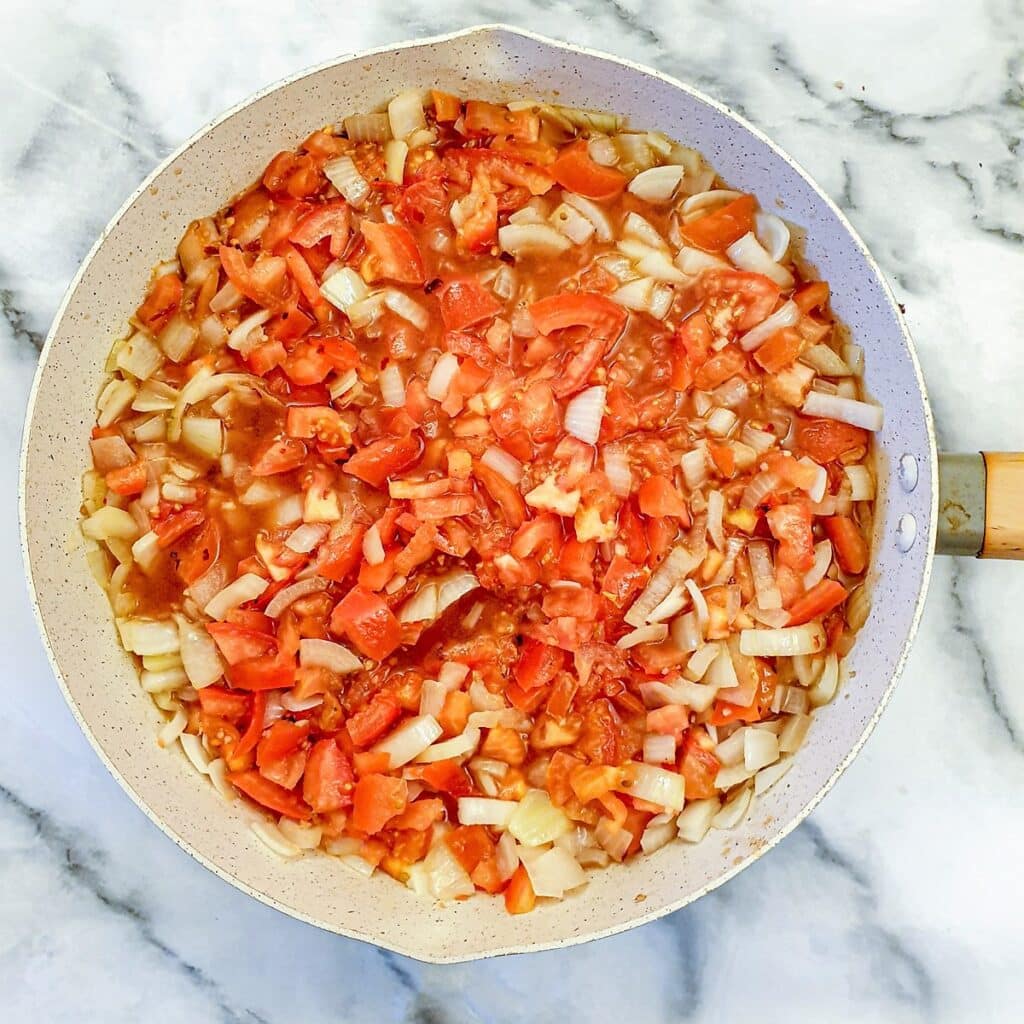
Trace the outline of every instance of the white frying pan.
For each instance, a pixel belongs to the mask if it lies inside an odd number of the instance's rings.
[[[822,798],[864,743],[890,695],[919,620],[934,550],[1021,558],[1024,515],[1015,514],[1024,493],[1024,456],[959,456],[938,462],[929,406],[914,350],[880,270],[839,210],[787,155],[726,107],[655,71],[505,27],[487,27],[363,54],[308,72],[265,91],[205,127],[148,177],[108,226],[80,269],[56,317],[40,361],[24,436],[21,488],[23,545],[35,610],[54,669],[73,712],[96,751],[129,795],[171,838],[211,870],[259,900],[316,925],[428,961],[447,962],[570,944],[620,931],[678,909],[726,881],[790,832]],[[637,126],[658,129],[700,150],[727,182],[758,197],[807,233],[806,257],[833,285],[833,308],[865,350],[867,391],[884,406],[886,427],[878,436],[880,489],[872,570],[873,610],[849,660],[851,680],[834,704],[822,709],[787,778],[757,801],[744,824],[732,832],[714,832],[696,847],[673,843],[647,858],[596,873],[581,894],[522,916],[508,917],[500,900],[478,897],[439,909],[385,877],[359,879],[326,855],[278,862],[248,830],[240,804],[226,805],[180,755],[161,751],[153,740],[160,715],[137,682],[134,668],[119,646],[107,601],[92,579],[76,535],[82,473],[105,356],[143,292],[151,267],[172,252],[189,221],[209,213],[258,176],[274,152],[295,145],[324,122],[376,107],[410,84],[497,100],[532,97],[619,112]]]

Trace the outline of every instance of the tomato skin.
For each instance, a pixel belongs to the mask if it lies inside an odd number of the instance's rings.
[[[404,810],[408,802],[408,788],[406,780],[380,774],[368,774],[359,779],[354,788],[352,813],[350,820],[353,828],[370,835],[380,832],[389,821]]]
[[[456,760],[448,759],[424,765],[415,765],[405,770],[408,777],[422,782],[436,792],[442,792],[454,797],[471,795],[474,791],[474,785],[466,771]]]
[[[123,496],[130,496],[138,494],[145,490],[148,482],[147,469],[145,461],[140,459],[132,464],[109,471],[105,476],[105,481],[108,489],[116,494]]]
[[[805,594],[792,603],[789,609],[790,617],[787,625],[792,626],[800,625],[826,614],[843,603],[848,596],[846,589],[838,582],[826,578],[820,581]]]
[[[495,317],[503,308],[494,295],[472,277],[452,280],[437,291],[442,319],[447,329],[460,331]]]
[[[286,689],[291,687],[295,674],[295,665],[293,659],[274,655],[265,655],[227,666],[226,675],[234,689],[250,691],[258,691],[272,689]]]
[[[355,569],[362,557],[362,543],[367,527],[355,523],[347,534],[326,541],[319,550],[316,566],[318,575],[334,582],[342,582]]]
[[[259,256],[251,266],[247,264],[241,250],[221,245],[219,253],[222,266],[229,279],[244,296],[270,309],[277,309],[286,303],[290,289],[288,285],[287,264],[284,258],[275,256]]]
[[[425,280],[424,266],[416,241],[407,228],[399,224],[375,223],[364,220],[360,227],[369,251],[375,261],[375,270],[380,277],[411,285],[422,285]]]
[[[532,690],[546,685],[552,681],[564,664],[564,651],[528,637],[525,642],[519,659],[514,670],[516,681],[523,690]]]
[[[186,585],[190,585],[216,563],[220,554],[220,530],[215,520],[210,519],[204,523],[199,531],[191,536],[185,549],[176,551],[178,557],[177,572]]]
[[[203,688],[197,691],[200,705],[205,713],[234,722],[240,721],[249,711],[252,700],[247,695],[235,693],[226,688],[214,685]]]
[[[751,195],[744,195],[735,199],[713,212],[682,226],[680,230],[684,238],[691,244],[707,251],[718,252],[723,250],[753,229],[753,219],[758,205],[755,197]]]
[[[213,638],[225,660],[231,665],[267,654],[278,646],[274,636],[227,622],[209,622],[206,629]]]
[[[183,283],[177,274],[163,274],[152,282],[145,299],[136,311],[136,318],[152,333],[159,333],[171,318],[179,309],[183,294]]]
[[[330,626],[332,632],[345,634],[362,655],[380,662],[396,650],[401,642],[401,628],[398,621],[383,600],[378,596],[360,586],[355,586],[335,607],[331,615]]]
[[[624,608],[631,597],[640,590],[647,578],[647,573],[623,556],[617,554],[609,564],[601,585],[602,594],[620,608]]]
[[[812,516],[809,508],[803,504],[786,504],[770,509],[766,516],[772,535],[780,542],[777,557],[779,563],[801,573],[808,571],[814,564],[814,544],[812,530]]]
[[[543,334],[576,326],[585,327],[596,337],[613,342],[622,331],[627,319],[627,314],[623,307],[602,294],[589,292],[561,293],[533,302],[529,308],[530,316],[538,330]]]
[[[570,191],[594,200],[611,200],[620,195],[627,185],[627,179],[620,171],[599,165],[589,157],[587,141],[580,140],[562,148],[549,171],[559,185]]]
[[[399,473],[412,467],[421,457],[423,450],[423,442],[418,434],[410,434],[403,437],[385,437],[370,443],[357,451],[342,467],[343,471],[360,479],[377,488],[383,488],[391,475]]]
[[[302,441],[292,437],[283,437],[272,441],[254,458],[251,467],[253,475],[258,477],[274,475],[292,471],[304,463],[308,454],[306,446]]]
[[[846,516],[835,516],[826,518],[822,521],[825,531],[834,546],[836,559],[844,572],[853,575],[859,575],[865,571],[868,558],[868,546],[864,536],[854,520]]]
[[[289,790],[293,789],[303,774],[308,754],[308,742],[309,722],[293,722],[282,719],[274,722],[263,735],[257,746],[256,762],[259,771],[265,777]]]
[[[521,527],[526,518],[526,504],[519,490],[507,479],[491,467],[483,463],[475,462],[473,468],[473,473],[490,496],[501,509],[506,522],[513,528]]]
[[[355,775],[350,761],[334,738],[326,738],[316,742],[310,752],[303,779],[303,798],[317,813],[328,813],[352,806],[355,783]]]
[[[796,448],[820,464],[826,464],[855,449],[867,447],[869,436],[867,432],[861,428],[830,419],[811,419],[798,415],[796,418],[795,441]]]
[[[555,180],[548,171],[509,152],[502,152],[489,148],[449,150],[445,155],[445,163],[452,169],[454,178],[466,181],[481,182],[483,188],[489,192],[487,188],[488,179],[495,179],[506,184],[525,188],[534,196],[546,194],[555,185]],[[498,207],[495,201],[495,214]]]
[[[277,813],[298,820],[309,819],[311,812],[309,807],[298,795],[266,778],[254,769],[228,773],[227,778],[237,788],[252,800]]]
[[[512,876],[504,893],[505,906],[508,913],[515,915],[526,913],[532,911],[536,904],[536,896],[524,865],[520,864]]]
[[[686,799],[704,799],[718,795],[713,781],[722,765],[713,751],[711,742],[703,728],[690,728],[685,735],[679,769],[684,778]]]
[[[401,715],[401,707],[397,699],[391,693],[378,693],[367,705],[348,719],[346,727],[354,747],[365,747],[382,737]]]
[[[167,548],[205,521],[205,514],[197,508],[187,508],[182,511],[171,515],[154,524],[153,528],[158,538],[158,547]]]
[[[330,237],[330,254],[336,258],[343,253],[349,236],[350,226],[350,215],[348,205],[344,199],[336,199],[316,206],[302,218],[289,236],[290,241],[305,248],[310,248],[326,237]]]
[[[473,135],[504,136],[523,141],[534,141],[537,137],[539,122],[537,115],[528,110],[518,111],[510,111],[505,107],[478,100],[468,100],[465,106],[464,125],[466,134]]]

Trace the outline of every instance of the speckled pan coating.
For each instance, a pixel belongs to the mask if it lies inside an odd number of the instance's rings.
[[[106,765],[137,804],[184,849],[241,890],[300,919],[428,961],[445,962],[566,945],[614,933],[680,908],[728,879],[793,829],[832,785],[873,727],[891,691],[917,624],[930,568],[935,519],[935,453],[930,414],[913,348],[878,269],[840,212],[788,157],[728,109],[656,71],[496,25],[358,56],[300,75],[257,96],[204,129],[150,177],[108,226],[74,281],[47,339],[30,403],[23,450],[21,497],[23,543],[33,600],[55,673],[80,724]],[[140,298],[152,264],[170,255],[188,222],[212,211],[254,178],[277,150],[294,146],[317,126],[378,105],[411,84],[499,100],[531,96],[625,113],[634,125],[657,128],[701,150],[724,177],[807,230],[807,257],[834,286],[834,307],[866,351],[868,389],[885,408],[886,427],[879,437],[882,475],[907,452],[917,458],[919,480],[911,492],[893,480],[879,495],[874,564],[874,610],[850,661],[853,680],[835,703],[819,715],[791,773],[755,805],[745,824],[733,832],[715,832],[696,848],[675,843],[628,866],[595,873],[581,895],[521,917],[508,917],[499,901],[483,897],[437,909],[383,876],[364,881],[324,855],[287,863],[276,860],[248,830],[240,805],[226,805],[180,754],[163,752],[154,743],[158,714],[119,646],[107,602],[91,578],[75,528],[82,470],[106,353]],[[905,515],[915,516],[918,540],[906,555],[896,549],[897,522]]]

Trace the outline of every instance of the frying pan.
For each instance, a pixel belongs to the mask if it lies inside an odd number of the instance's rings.
[[[255,96],[205,127],[150,175],[107,226],[71,284],[46,341],[29,404],[21,467],[22,540],[32,601],[51,663],[73,713],[107,768],[152,821],[202,864],[256,899],[323,928],[435,963],[562,946],[619,932],[678,909],[726,881],[786,836],[824,796],[861,747],[889,698],[919,621],[934,551],[1018,558],[1024,546],[1024,455],[937,456],[930,409],[914,349],[880,270],[841,212],[799,166],[763,135],[727,108],[655,70],[502,26],[490,26],[361,54],[301,74]],[[789,775],[755,802],[745,821],[733,831],[716,831],[696,847],[675,843],[627,865],[596,872],[582,893],[522,916],[507,916],[500,900],[480,897],[438,908],[385,877],[358,878],[327,856],[309,855],[288,863],[276,860],[250,831],[242,803],[225,804],[179,753],[160,750],[152,739],[161,719],[117,639],[108,603],[90,575],[75,527],[80,505],[80,481],[106,354],[141,295],[152,266],[172,252],[189,221],[209,213],[257,177],[274,152],[297,143],[326,121],[374,108],[412,84],[495,100],[528,97],[619,112],[637,126],[658,129],[702,151],[727,183],[753,193],[806,233],[805,257],[833,286],[833,308],[865,350],[867,392],[885,408],[885,428],[876,436],[879,485],[871,575],[873,610],[848,660],[850,681],[834,703],[820,711]]]

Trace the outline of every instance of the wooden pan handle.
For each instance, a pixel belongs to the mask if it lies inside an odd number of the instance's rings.
[[[986,452],[978,454],[939,454],[939,524],[936,542],[936,553],[994,558],[1024,560],[1024,453],[1003,453]]]

